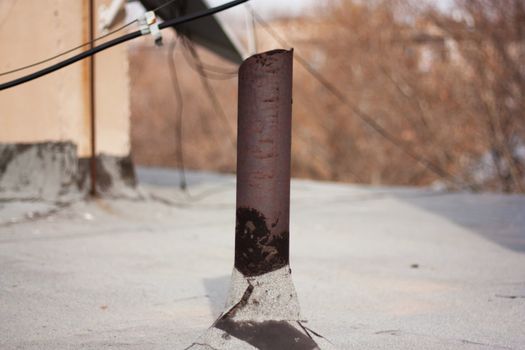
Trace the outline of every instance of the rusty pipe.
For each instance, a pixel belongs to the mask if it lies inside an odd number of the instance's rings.
[[[289,264],[289,226],[291,135],[292,79],[293,50],[274,50],[252,56],[243,63],[239,70],[237,166],[235,250],[235,267],[246,276],[256,276],[276,270]]]
[[[96,76],[95,63],[95,56],[91,56],[89,62],[89,91],[90,113],[90,157],[89,161],[90,177],[90,196],[97,196],[97,170],[96,147],[96,87],[95,85],[96,81],[95,74]],[[93,49],[94,45],[96,23],[95,0],[89,0],[89,21],[90,49]]]

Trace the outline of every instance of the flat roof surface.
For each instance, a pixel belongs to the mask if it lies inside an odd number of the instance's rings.
[[[427,189],[362,186],[294,180],[292,184],[291,228],[291,265],[303,315],[310,327],[343,349],[525,349],[525,196],[437,192]],[[140,197],[80,201],[66,206],[36,202],[0,202],[0,349],[184,349],[209,327],[223,308],[233,265],[235,198],[235,180],[233,176],[189,172],[189,193],[178,190],[178,173],[169,170],[140,168]]]

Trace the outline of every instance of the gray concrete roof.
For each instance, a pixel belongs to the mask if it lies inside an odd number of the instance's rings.
[[[291,232],[291,267],[303,315],[309,326],[343,349],[524,349],[525,343],[525,196],[486,194],[450,194],[412,188],[379,188],[297,180],[292,182]],[[172,171],[140,169],[142,198],[101,199],[58,207],[52,203],[12,202],[0,203],[0,349],[183,349],[204,332],[223,308],[233,263],[235,177],[200,173],[190,173],[189,195],[176,189],[177,177]]]

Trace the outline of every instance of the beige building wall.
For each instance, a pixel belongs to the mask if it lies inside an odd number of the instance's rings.
[[[4,91],[0,91],[0,143],[56,141],[71,141],[78,145],[79,156],[90,156],[90,139],[89,60],[84,60],[44,77]],[[0,73],[9,70],[38,61],[85,42],[89,39],[89,0],[0,0]],[[129,131],[130,125],[128,61],[126,43],[96,55],[96,117],[97,153],[105,153],[117,156],[126,156],[130,150]],[[60,60],[58,59],[28,70],[0,77],[0,82],[5,82],[45,67]],[[101,4],[109,4],[111,0],[96,0],[96,14]],[[119,22],[114,25],[119,26],[123,22]]]

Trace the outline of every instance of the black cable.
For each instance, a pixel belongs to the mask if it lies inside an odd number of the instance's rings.
[[[139,20],[134,20],[123,25],[103,35],[85,43],[72,48],[57,54],[53,56],[37,62],[8,71],[0,73],[0,76],[8,75],[13,73],[31,68],[50,61],[65,55],[83,47],[88,46],[95,42],[107,37],[137,22]]]
[[[107,49],[138,37],[142,36],[141,31],[136,31],[111,40],[95,47],[78,54],[65,60],[33,73],[13,80],[2,84],[0,84],[0,90],[4,90],[30,81],[36,79],[72,64]],[[248,1],[249,0],[234,0],[219,6],[214,7],[197,13],[183,16],[163,22],[159,25],[159,29],[163,29],[176,26],[185,23],[220,12]]]
[[[183,127],[182,123],[183,109],[183,97],[179,82],[175,64],[175,59],[174,55],[177,42],[177,38],[174,38],[170,46],[167,58],[168,58],[168,65],[170,72],[171,80],[177,104],[175,113],[176,121],[175,132],[176,136],[178,164],[180,175],[179,187],[183,190],[187,190],[187,185],[184,161],[183,146]]]
[[[135,19],[105,34],[95,38],[89,41],[67,50],[59,53],[53,56],[37,62],[24,66],[13,69],[9,71],[1,72],[0,76],[4,76],[7,75],[24,70],[46,63],[60,57],[84,47],[88,46],[100,40],[118,32],[133,24],[138,22],[138,19]],[[154,13],[177,0],[170,0],[165,3],[152,10]]]
[[[380,125],[370,116],[354,104],[334,85],[319,72],[309,64],[310,63],[296,51],[294,51],[294,59],[303,66],[309,74],[313,76],[318,82],[341,102],[349,107],[363,122],[369,126],[384,138],[414,160],[441,178],[447,180],[454,182],[458,182],[458,178],[439,166],[435,165],[434,163],[412,151],[409,146],[397,138],[387,130]],[[278,43],[284,47],[290,47],[286,40],[274,31],[267,22],[262,19],[257,13],[253,12],[253,15],[256,20]]]
[[[0,90],[7,89],[30,81],[41,77],[70,65],[104,50],[141,36],[142,35],[140,31],[136,31],[117,38],[78,54],[72,57],[53,65],[28,75],[16,79],[2,84],[0,84]]]

